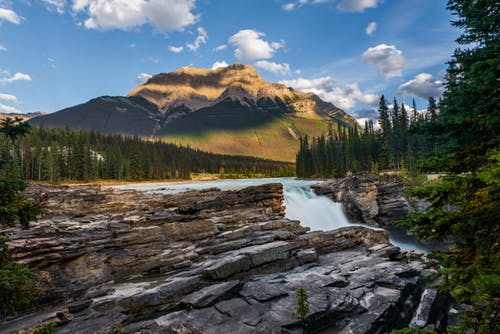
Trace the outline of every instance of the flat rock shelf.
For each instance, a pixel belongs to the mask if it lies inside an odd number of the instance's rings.
[[[46,291],[45,296],[30,313],[0,324],[0,332],[9,333],[37,327],[47,322],[56,322],[58,333],[302,333],[301,323],[292,315],[296,308],[296,290],[303,287],[309,296],[310,311],[307,317],[306,333],[383,333],[410,325],[420,328],[433,328],[443,321],[439,314],[438,300],[440,295],[426,288],[431,270],[425,268],[425,261],[417,253],[402,250],[390,244],[386,230],[352,226],[325,232],[310,232],[297,221],[284,218],[283,189],[279,182],[230,191],[221,191],[217,189],[197,190],[174,194],[155,194],[139,191],[85,187],[32,186],[27,193],[32,196],[43,191],[48,197],[48,214],[25,231],[18,228],[2,229],[12,238],[9,247],[15,261],[32,265],[39,270],[39,285]]]

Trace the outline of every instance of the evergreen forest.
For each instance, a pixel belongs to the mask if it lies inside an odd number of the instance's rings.
[[[382,170],[408,171],[415,172],[420,166],[425,157],[436,150],[437,144],[435,137],[427,133],[426,129],[436,122],[439,111],[438,103],[433,97],[429,97],[429,104],[426,112],[419,112],[414,101],[411,109],[403,103],[399,104],[397,100],[389,107],[386,98],[382,95],[379,102],[379,117],[377,130],[372,120],[365,122],[364,129],[354,128],[347,128],[330,124],[328,133],[319,137],[309,138],[305,136],[300,139],[300,147],[296,160],[296,169],[298,177],[343,177],[348,172],[354,173],[369,172],[375,174]]]
[[[94,131],[74,131],[67,129],[49,129],[41,127],[32,127],[25,136],[14,142],[9,139],[8,130],[17,126],[20,122],[11,119],[2,121],[4,135],[0,134],[0,159],[11,164],[10,168],[6,168],[10,177],[19,177],[26,180],[57,182],[62,181],[122,180],[133,181],[164,179],[190,179],[192,173],[216,173],[223,177],[232,176],[291,176],[295,173],[293,164],[249,157],[213,154],[156,140],[152,141],[135,136],[131,137],[115,134],[105,134]]]

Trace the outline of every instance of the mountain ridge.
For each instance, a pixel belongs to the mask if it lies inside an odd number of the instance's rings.
[[[354,118],[332,104],[322,100],[316,94],[297,91],[282,84],[266,82],[252,66],[238,63],[214,70],[184,67],[172,72],[154,75],[149,80],[133,89],[127,96],[102,96],[78,105],[64,109],[54,113],[29,120],[30,124],[62,128],[89,129],[131,135],[159,137],[168,142],[185,145],[215,153],[241,155],[247,155],[276,160],[293,161],[299,146],[298,138],[305,135],[318,136],[327,132],[330,123],[338,123],[344,127],[356,127],[357,123]]]

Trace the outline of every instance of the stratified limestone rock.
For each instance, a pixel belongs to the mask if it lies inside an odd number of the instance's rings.
[[[389,226],[391,222],[403,219],[407,216],[408,212],[421,210],[426,207],[425,203],[417,202],[406,197],[402,192],[404,185],[396,178],[384,178],[378,179],[367,176],[360,177],[348,177],[340,179],[332,179],[313,186],[312,187],[318,195],[324,195],[329,197],[335,201],[342,203],[346,214],[352,221],[354,221],[376,226]]]
[[[390,244],[385,230],[353,226],[332,231],[308,233],[298,222],[285,219],[282,205],[283,195],[281,184],[270,184],[236,191],[222,192],[218,190],[194,191],[173,195],[77,187],[49,188],[49,213],[29,230],[9,229],[11,251],[14,259],[37,267],[41,273],[40,281],[54,307],[41,306],[39,311],[0,325],[0,332],[12,332],[57,319],[57,333],[299,333],[303,330],[293,314],[296,308],[295,292],[303,287],[309,295],[310,309],[308,316],[309,332],[314,333],[327,328],[339,333],[380,333],[409,324],[420,302],[427,275],[423,260]],[[422,310],[417,318],[426,317],[427,311]]]

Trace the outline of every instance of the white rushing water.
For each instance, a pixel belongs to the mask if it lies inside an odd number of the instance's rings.
[[[222,190],[235,190],[247,187],[269,183],[283,183],[284,195],[285,216],[290,219],[299,220],[303,226],[308,227],[313,231],[318,230],[326,231],[347,226],[360,225],[350,223],[343,211],[342,205],[333,201],[327,197],[316,195],[310,186],[321,181],[311,180],[301,180],[293,178],[263,178],[261,179],[237,179],[208,181],[165,183],[134,185],[125,185],[115,187],[122,189],[132,189],[150,191],[164,193],[176,193],[189,190],[195,190],[213,188],[218,188]],[[407,235],[403,229],[389,229],[390,239],[393,244],[402,248],[413,249],[417,251],[427,253],[428,247],[417,241],[414,237]]]

